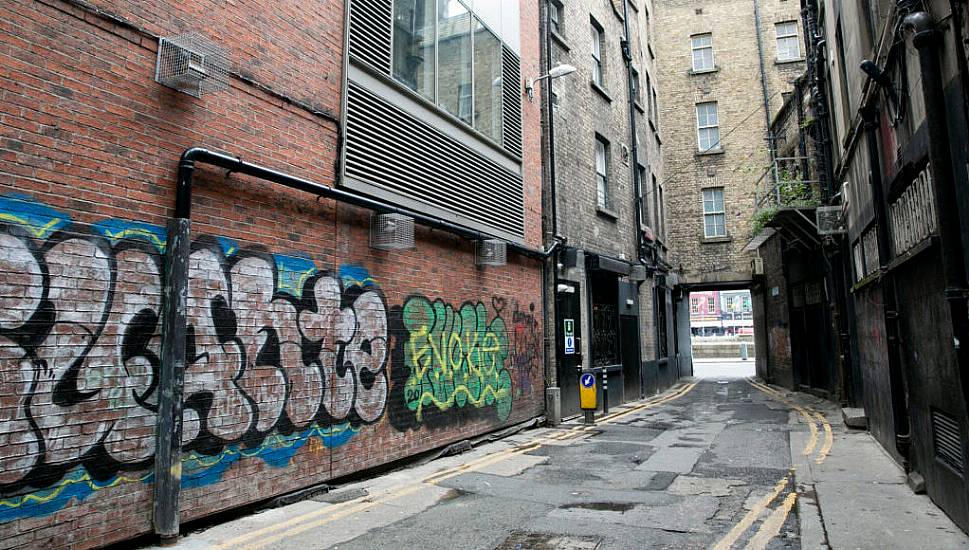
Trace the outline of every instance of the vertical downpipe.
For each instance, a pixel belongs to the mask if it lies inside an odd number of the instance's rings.
[[[178,168],[178,178],[176,216],[169,222],[165,256],[165,282],[163,291],[161,361],[158,391],[158,409],[156,426],[155,477],[153,511],[154,530],[164,544],[174,544],[179,534],[179,499],[181,479],[182,400],[186,344],[186,310],[190,245],[190,227],[189,210],[194,161],[183,158]]]

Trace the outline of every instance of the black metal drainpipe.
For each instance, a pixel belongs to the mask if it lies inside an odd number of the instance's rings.
[[[879,113],[877,108],[870,105],[861,109],[866,134],[867,150],[870,168],[870,183],[875,216],[875,224],[882,277],[881,281],[883,296],[882,308],[886,330],[890,392],[892,403],[896,448],[902,457],[904,470],[909,472],[910,427],[904,374],[902,369],[899,333],[899,324],[896,289],[894,277],[887,269],[887,263],[890,257],[890,237],[883,186],[878,141]]]
[[[956,353],[964,402],[969,402],[969,315],[967,282],[963,253],[957,197],[950,150],[950,142],[942,73],[939,58],[940,37],[932,18],[927,12],[921,11],[907,15],[903,21],[903,28],[913,32],[913,43],[919,54],[922,88],[925,107],[933,188],[935,196],[942,266],[945,284],[945,298],[949,307],[953,336],[953,348]]]
[[[173,543],[179,534],[179,499],[181,480],[182,393],[184,378],[186,327],[186,308],[190,250],[191,202],[194,171],[197,163],[203,163],[310,193],[379,212],[399,213],[414,218],[418,223],[471,239],[489,238],[489,235],[437,218],[294,176],[275,170],[243,161],[235,156],[198,147],[184,150],[179,163],[176,195],[175,218],[169,222],[165,264],[166,278],[162,311],[162,341],[157,430],[156,437],[155,483],[153,509],[154,528],[164,544]],[[544,260],[553,255],[558,245],[557,241],[546,250],[538,250],[515,243],[508,243],[508,248],[524,256]]]

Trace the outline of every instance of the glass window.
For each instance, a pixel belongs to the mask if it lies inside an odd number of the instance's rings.
[[[632,90],[635,103],[640,103],[641,93],[640,78],[638,70],[634,68],[631,69],[632,83]]]
[[[553,1],[549,3],[549,11],[550,25],[552,32],[559,34],[562,32],[561,26],[562,6],[557,2]]]
[[[475,128],[479,131],[495,141],[500,141],[502,124],[502,48],[498,37],[479,21],[475,20],[474,43],[474,109],[473,116]],[[458,114],[462,120],[466,120],[464,114]]]
[[[603,30],[593,20],[592,27],[592,47],[593,69],[593,82],[599,86],[603,86],[603,63],[602,58]]]
[[[714,313],[715,311],[715,299],[712,297],[707,297],[707,313]]]
[[[706,33],[692,36],[691,39],[692,57],[693,71],[705,71],[714,69],[714,62],[712,40],[712,34]]]
[[[406,86],[433,101],[434,97],[435,73],[435,0],[395,0],[394,6],[393,53],[393,77]]]
[[[698,136],[698,148],[702,152],[719,149],[720,145],[719,124],[717,106],[716,102],[697,103],[696,109]]]
[[[610,202],[608,183],[608,152],[609,144],[601,137],[596,135],[595,167],[596,172],[597,205],[602,208],[609,208]]]
[[[700,313],[700,308],[699,299],[695,298],[691,298],[691,313],[696,314]]]
[[[709,188],[703,190],[704,233],[705,237],[721,237],[726,236],[725,221],[725,215],[723,193],[723,188]]]
[[[463,92],[470,91],[472,80],[471,26],[472,18],[468,9],[459,0],[441,0],[438,5],[438,61],[439,67],[437,104],[445,110],[468,124],[472,123],[471,97],[467,94],[467,106],[462,110],[462,100]]]
[[[777,60],[782,61],[799,60],[801,55],[800,52],[797,23],[794,21],[780,22],[775,25],[777,45]]]

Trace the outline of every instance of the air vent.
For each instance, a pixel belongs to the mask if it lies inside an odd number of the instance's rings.
[[[524,203],[522,178],[399,108],[350,81],[348,85],[347,108],[347,133],[345,170],[348,186],[367,192],[375,192],[370,187],[382,189],[461,216],[487,230],[497,229],[516,237],[524,236]]]
[[[390,0],[352,0],[350,7],[349,54],[386,74],[390,75],[391,57],[392,7]]]
[[[507,47],[503,46],[502,59],[502,86],[503,130],[502,143],[505,149],[516,156],[521,157],[522,153],[522,119],[521,98],[522,92],[520,68],[520,59]]]
[[[414,248],[414,219],[398,214],[378,214],[374,213],[371,217],[370,244],[372,248],[383,250],[402,250]]]
[[[188,33],[182,35],[160,38],[156,62],[155,81],[161,84],[198,98],[208,93],[224,90],[228,87],[228,59],[224,51],[199,33]]]
[[[501,266],[506,265],[506,243],[498,239],[484,239],[476,242],[476,261],[477,265],[488,266]]]
[[[819,235],[827,235],[842,234],[846,232],[846,228],[842,211],[842,206],[838,205],[836,206],[824,206],[816,208],[816,222]]]
[[[954,417],[936,408],[932,408],[931,413],[933,432],[933,438],[936,458],[960,475],[963,475],[963,455],[959,425]]]

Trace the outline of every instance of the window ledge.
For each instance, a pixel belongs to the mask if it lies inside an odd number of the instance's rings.
[[[712,69],[708,69],[696,70],[691,69],[688,73],[690,75],[699,75],[716,73],[720,71],[720,67],[715,65]]]
[[[645,108],[638,100],[634,102],[635,109],[636,108],[641,114],[645,114]]]
[[[654,116],[650,115],[648,118],[648,120],[650,127],[656,136],[657,140],[659,140],[659,132],[657,126],[657,125],[654,120]]]
[[[780,60],[782,59],[775,59],[775,65],[781,65],[797,63],[801,63],[805,62],[805,58],[799,56],[799,58]]]
[[[550,31],[550,36],[557,42],[559,46],[567,52],[570,51],[570,47],[567,42],[565,38],[559,33],[555,31]]]
[[[597,215],[601,216],[610,220],[614,222],[618,220],[618,214],[614,211],[605,207],[597,205],[596,210]]]
[[[697,151],[695,156],[710,156],[721,155],[725,153],[725,150],[721,147],[717,147],[717,148],[705,150],[706,151]]]
[[[590,79],[590,86],[604,98],[607,102],[611,103],[612,99],[608,92],[601,86],[594,81]]]
[[[728,243],[733,241],[733,238],[728,235],[727,236],[715,237],[703,237],[701,240],[701,244],[711,244]]]

